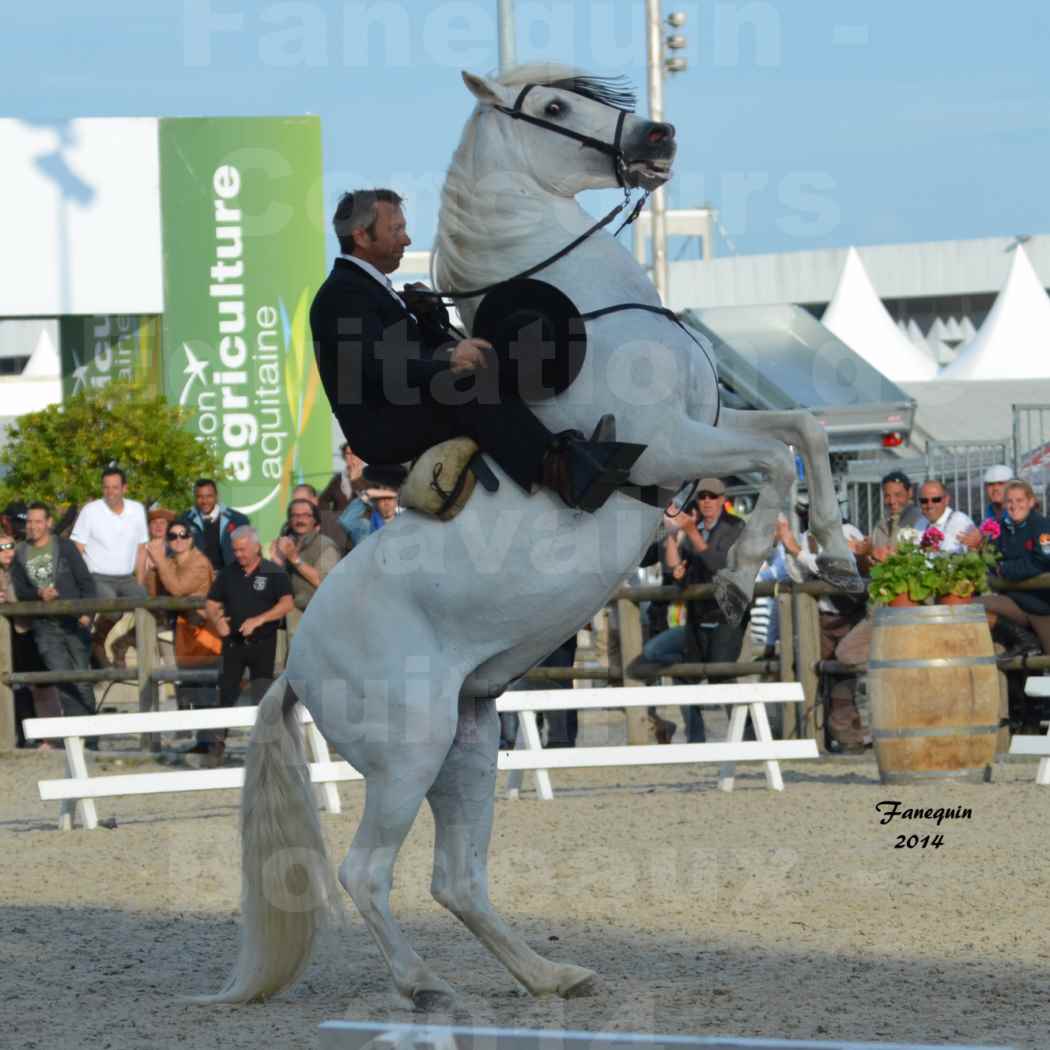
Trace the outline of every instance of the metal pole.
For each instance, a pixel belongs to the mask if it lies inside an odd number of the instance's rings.
[[[648,89],[650,119],[655,122],[663,121],[663,66],[660,0],[646,0]],[[667,306],[669,278],[667,255],[666,205],[664,191],[662,187],[653,192],[650,199],[651,219],[651,242],[653,277],[654,283],[663,303]]]
[[[516,64],[515,47],[515,27],[513,5],[513,0],[498,0],[499,66],[501,74]]]

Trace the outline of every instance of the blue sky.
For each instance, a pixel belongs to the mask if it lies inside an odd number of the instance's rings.
[[[1046,174],[1050,167],[1050,7],[1042,0],[1011,0],[999,5],[963,0],[682,0],[663,8],[686,11],[689,70],[665,81],[665,114],[678,128],[679,152],[670,206],[717,205],[731,244],[739,253],[1048,232]],[[189,0],[185,3],[95,0],[90,4],[41,2],[6,12],[0,44],[0,102],[4,115],[45,121],[80,116],[320,114],[323,128],[326,208],[344,187],[386,183],[406,192],[415,247],[430,246],[442,174],[472,103],[458,76],[460,67],[487,73],[497,68],[496,0],[307,0],[253,3],[248,0]],[[551,58],[603,73],[625,72],[634,80],[645,107],[643,0],[517,0],[517,59]]]

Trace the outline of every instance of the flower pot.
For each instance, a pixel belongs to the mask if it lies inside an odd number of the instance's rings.
[[[950,594],[942,595],[938,600],[938,604],[947,605],[967,605],[973,602],[973,595],[961,596]]]
[[[912,607],[919,604],[910,599],[907,593],[903,593],[898,595],[887,604],[892,607]]]

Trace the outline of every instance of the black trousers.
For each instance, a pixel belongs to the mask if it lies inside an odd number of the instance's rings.
[[[244,672],[248,671],[250,684],[249,689],[254,704],[258,702],[273,680],[276,653],[277,635],[275,631],[272,635],[257,639],[250,638],[242,642],[232,642],[228,639],[223,643],[222,664],[220,675],[220,706],[236,706],[241,692],[241,683]]]
[[[433,395],[430,391],[417,391],[420,403],[411,405],[334,405],[334,411],[347,441],[366,462],[377,464],[405,463],[415,458],[434,445],[455,437],[469,436],[525,491],[540,478],[544,456],[553,436],[522,400],[506,396],[497,404],[480,395],[461,404],[449,404],[438,389]]]

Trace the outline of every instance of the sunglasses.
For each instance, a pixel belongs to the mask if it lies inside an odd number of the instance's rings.
[[[944,501],[945,497],[941,496],[942,497],[936,497],[920,498],[919,501],[920,504],[936,503],[940,503]]]
[[[166,538],[170,541],[188,539],[190,535],[189,532],[178,531],[180,532],[169,531]]]
[[[13,550],[16,545],[14,542],[4,542],[0,544],[0,551],[4,551]]]
[[[701,491],[697,493],[697,499],[714,500],[722,499],[720,494],[708,491]]]

